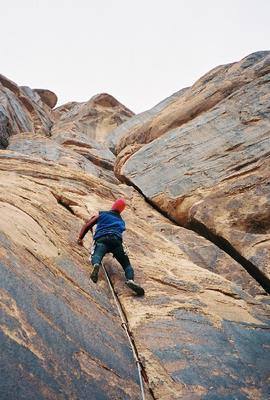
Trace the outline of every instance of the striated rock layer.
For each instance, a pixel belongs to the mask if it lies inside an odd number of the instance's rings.
[[[138,128],[152,121],[154,117],[158,115],[165,109],[170,106],[178,100],[189,88],[184,88],[157,104],[156,106],[149,110],[141,113],[129,119],[110,132],[107,136],[106,141],[110,149],[114,152],[116,152],[116,148],[119,141],[123,138],[127,140],[130,133],[132,137],[129,141],[130,144],[137,142],[133,137],[133,132]]]
[[[107,148],[107,136],[109,132],[134,115],[134,114],[112,96],[105,94],[100,94],[93,97],[87,102],[79,103],[75,102],[71,102],[59,107],[53,111],[54,123],[51,131],[53,140],[60,144],[69,150],[72,150],[85,158],[89,164],[95,164],[95,169],[100,173],[95,176],[104,177],[112,182],[117,182],[113,171],[114,167],[115,155]]]

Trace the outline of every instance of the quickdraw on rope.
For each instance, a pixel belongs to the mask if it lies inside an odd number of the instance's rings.
[[[119,301],[116,295],[107,271],[103,263],[102,262],[102,267],[108,284],[110,288],[112,295],[118,310],[118,312],[122,322],[121,325],[125,331],[129,341],[133,354],[138,370],[140,385],[141,392],[142,396],[142,400],[145,400],[144,386],[143,383],[143,373],[140,360],[139,360],[137,352],[134,344],[129,331],[127,321],[125,316],[123,312]]]

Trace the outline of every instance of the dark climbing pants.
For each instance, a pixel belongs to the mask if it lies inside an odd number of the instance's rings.
[[[92,265],[97,264],[101,264],[102,260],[106,253],[112,253],[116,259],[121,265],[124,271],[127,280],[134,279],[134,271],[130,263],[130,260],[123,247],[122,239],[115,235],[109,235],[98,238],[95,242],[91,255],[91,261]]]

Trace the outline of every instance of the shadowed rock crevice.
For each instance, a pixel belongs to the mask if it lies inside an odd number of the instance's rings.
[[[73,210],[70,205],[71,201],[67,199],[64,198],[64,197],[53,192],[50,193],[56,198],[58,204],[65,208],[67,211],[73,215],[76,215],[74,211]]]
[[[203,224],[195,220],[193,220],[188,224],[188,228],[192,230],[205,238],[209,240],[229,255],[236,261],[243,266],[246,270],[263,288],[270,295],[270,281],[267,276],[266,276],[258,269],[256,265],[244,257],[224,238],[220,236],[214,234]]]

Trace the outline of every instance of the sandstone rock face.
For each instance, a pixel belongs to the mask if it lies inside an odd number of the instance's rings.
[[[2,75],[0,75],[0,148],[5,148],[8,144],[8,138],[13,135],[23,132],[32,132],[34,131],[49,135],[52,124],[52,121],[49,108],[43,103],[37,93],[33,92],[30,88],[17,86],[15,83],[6,78]]]
[[[175,102],[168,102],[167,106],[158,113],[153,112],[153,118],[148,118],[140,124],[134,124],[129,121],[131,127],[120,140],[117,145],[117,154],[128,145],[136,143],[148,143],[172,129],[179,127],[200,115],[212,109],[225,99],[229,97],[242,88],[244,93],[245,86],[262,76],[266,76],[269,71],[269,65],[270,51],[262,51],[250,55],[239,62],[220,66],[215,68],[200,79],[195,84],[189,88],[179,92]],[[243,110],[242,121],[251,121],[253,117],[249,113],[250,110]],[[254,123],[258,116],[254,115]]]
[[[1,364],[1,388],[2,398],[57,399],[75,398],[80,399],[89,399],[89,393],[92,399],[139,399],[140,392],[138,384],[135,364],[115,309],[105,285],[97,286],[89,285],[89,271],[87,251],[78,247],[74,242],[82,222],[65,208],[65,197],[76,192],[85,197],[90,190],[91,182],[87,177],[60,166],[21,156],[21,160],[15,153],[3,151],[0,156],[5,168],[1,168],[0,198],[1,220],[0,224],[1,260]],[[93,180],[94,186],[99,182]]]
[[[56,94],[49,90],[45,89],[34,89],[34,93],[35,92],[39,95],[41,99],[45,104],[51,108],[54,108],[56,105],[58,100]]]
[[[87,135],[89,139],[93,139],[102,142],[106,142],[106,137],[109,132],[134,115],[134,113],[121,104],[113,97],[107,94],[100,94],[95,96],[88,101],[83,103],[71,102],[59,107],[54,111],[55,123],[52,131],[53,135],[60,132],[63,133],[83,133]]]
[[[110,95],[96,95],[87,103],[69,103],[53,111],[35,90],[5,80],[0,89],[0,139],[7,150],[0,150],[0,290],[1,312],[0,323],[1,347],[0,398],[15,399],[137,400],[142,399],[137,367],[103,271],[96,285],[90,281],[89,249],[92,241],[90,232],[85,239],[83,248],[76,242],[82,223],[100,210],[109,209],[116,198],[125,197],[128,205],[123,215],[127,225],[124,239],[135,274],[135,278],[145,289],[145,297],[138,297],[125,286],[123,268],[108,254],[103,262],[123,311],[142,366],[145,400],[226,400],[230,399],[265,400],[269,397],[269,377],[270,303],[265,291],[267,285],[269,226],[269,81],[267,52],[251,55],[241,62],[214,70],[192,87],[178,92],[148,112],[132,118],[132,113]],[[37,116],[41,117],[43,112],[52,126],[40,131]],[[22,106],[22,95],[34,107],[34,113]],[[121,150],[116,161],[113,152]],[[260,284],[247,273],[248,268]],[[124,183],[114,177],[114,167],[117,175]]]
[[[1,322],[3,348],[2,353],[6,366],[1,384],[5,391],[15,397],[18,392],[29,398],[73,398],[88,399],[90,392],[93,399],[139,399],[140,395],[135,366],[102,273],[98,285],[89,282],[88,245],[85,250],[74,244],[83,219],[101,209],[108,209],[115,197],[125,196],[129,205],[125,215],[128,227],[126,241],[138,281],[143,283],[146,290],[146,298],[138,298],[127,290],[120,267],[108,256],[105,263],[127,317],[153,394],[156,399],[192,399],[238,397],[245,399],[265,399],[267,394],[268,355],[266,351],[269,340],[268,307],[256,301],[234,284],[195,265],[178,248],[155,230],[151,221],[158,220],[157,212],[152,210],[133,189],[124,186],[120,187],[66,167],[9,151],[2,151],[0,155],[1,185],[0,197],[1,215],[1,269],[2,299],[4,316]],[[146,394],[150,396],[146,385]]]
[[[213,97],[220,96],[220,91],[210,96],[213,91],[213,80],[218,82],[223,94],[225,86],[229,88],[224,99],[199,115],[179,128],[171,130],[145,146],[140,145],[139,150],[135,153],[127,149],[123,151],[123,158],[119,155],[116,166],[116,173],[119,178],[134,185],[154,204],[179,224],[190,227],[211,238],[255,274],[266,289],[270,291],[269,248],[269,214],[270,200],[269,184],[270,124],[269,120],[270,84],[270,53],[259,53],[248,57],[241,62],[227,67],[227,74],[232,80],[222,80],[219,76],[221,68],[213,71],[207,79],[202,77],[201,83],[206,81],[203,92],[209,94],[212,103]],[[165,130],[165,123],[163,119],[161,133]],[[175,110],[176,102],[171,108]],[[181,115],[183,110],[176,111]],[[198,90],[199,81],[195,86]],[[161,113],[157,118],[163,118]],[[171,115],[169,107],[167,113]],[[166,129],[172,125],[168,124]]]

